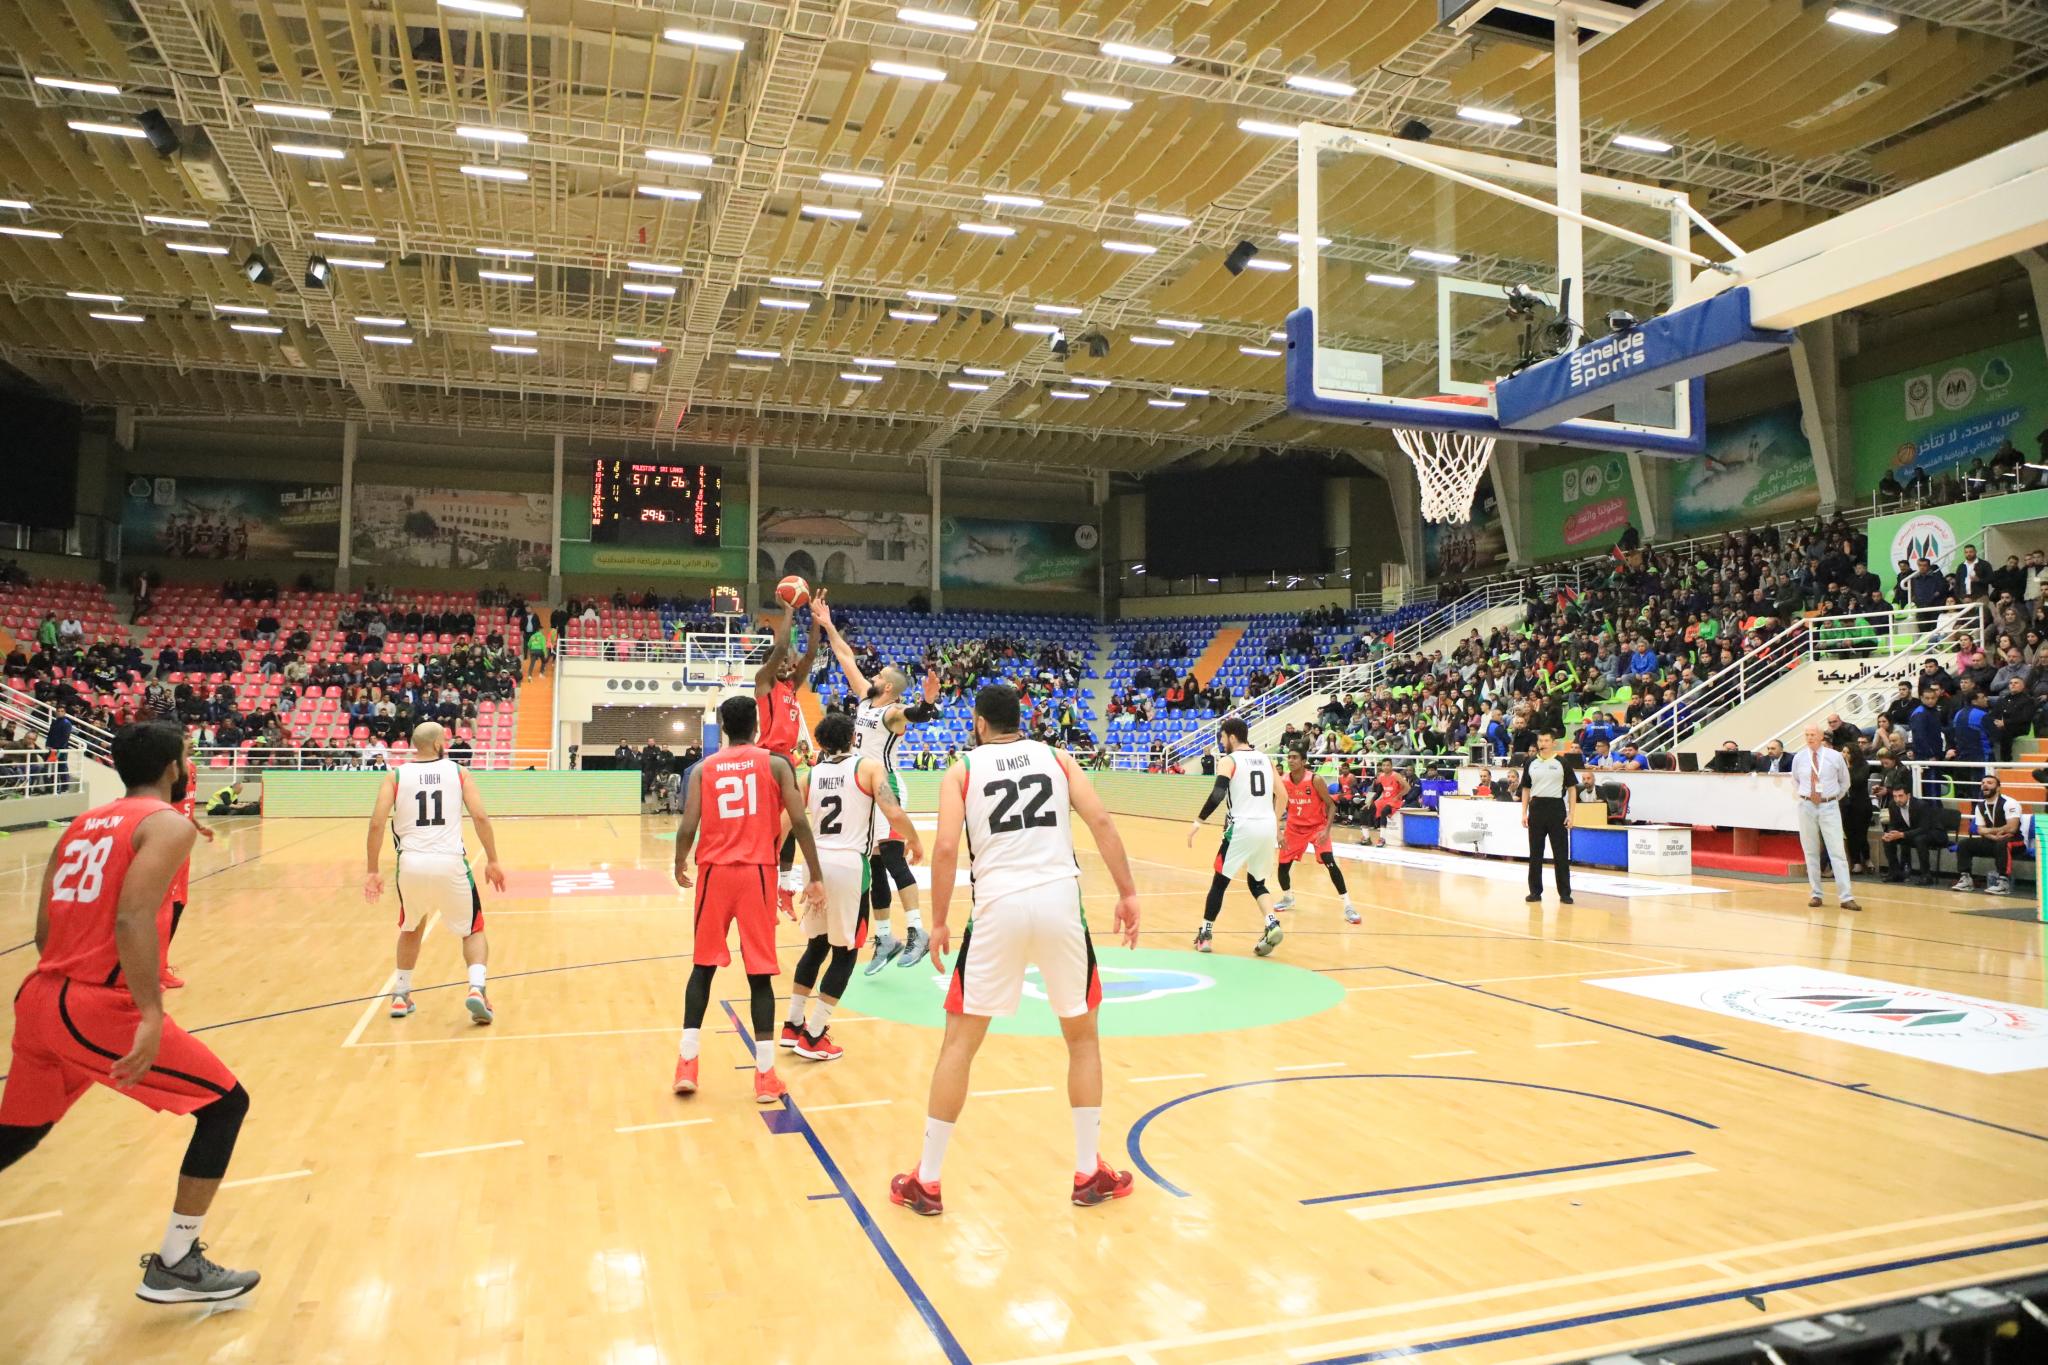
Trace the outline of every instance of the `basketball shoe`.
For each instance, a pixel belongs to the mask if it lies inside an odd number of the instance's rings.
[[[1098,1157],[1098,1167],[1091,1176],[1075,1175],[1072,1192],[1072,1201],[1076,1206],[1090,1207],[1115,1199],[1126,1197],[1133,1192],[1134,1180],[1132,1173],[1116,1171]]]
[[[938,1182],[927,1183],[922,1181],[914,1167],[910,1172],[897,1175],[890,1182],[889,1196],[892,1203],[924,1216],[935,1216],[943,1212],[940,1186]]]

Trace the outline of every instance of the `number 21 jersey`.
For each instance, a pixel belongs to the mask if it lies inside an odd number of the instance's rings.
[[[778,861],[783,808],[780,784],[773,771],[769,752],[750,744],[724,748],[702,759],[698,766],[700,827],[695,858],[700,866],[717,864],[770,865]]]
[[[965,826],[974,896],[977,902],[1080,875],[1071,833],[1069,785],[1066,773],[1051,747],[1039,741],[1021,740],[978,745],[964,756],[966,782]]]

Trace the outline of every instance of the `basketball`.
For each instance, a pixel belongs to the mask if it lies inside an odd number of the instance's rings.
[[[775,589],[778,600],[795,608],[801,608],[808,604],[810,597],[810,588],[806,580],[801,576],[792,574],[782,578]]]

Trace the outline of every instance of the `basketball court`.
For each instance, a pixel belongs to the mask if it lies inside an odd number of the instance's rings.
[[[173,1010],[238,1070],[255,1104],[208,1234],[265,1271],[259,1294],[213,1311],[136,1306],[121,1253],[142,1251],[186,1129],[96,1090],[0,1194],[0,1236],[21,1276],[0,1315],[11,1358],[604,1360],[829,1359],[857,1339],[870,1358],[999,1362],[1319,1360],[1416,1353],[1472,1362],[1564,1359],[2048,1268],[2048,1097],[2039,928],[1971,914],[1991,901],[1869,889],[1863,915],[1804,909],[1801,891],[1737,882],[1581,886],[1578,906],[1523,906],[1519,879],[1405,865],[1399,849],[1344,860],[1365,924],[1346,927],[1320,869],[1304,866],[1276,957],[1249,956],[1257,915],[1235,890],[1210,957],[1188,952],[1212,849],[1186,849],[1178,821],[1123,819],[1144,898],[1143,948],[1105,950],[1106,1152],[1141,1174],[1136,1197],[1099,1211],[1069,1208],[1062,1047],[1041,1001],[985,1047],[947,1174],[945,1216],[920,1220],[887,1203],[887,1179],[916,1153],[942,989],[927,965],[856,977],[835,1024],[847,1056],[829,1065],[782,1058],[792,1100],[764,1113],[750,1094],[743,981],[729,972],[698,1096],[668,1093],[689,945],[687,901],[667,885],[672,824],[619,817],[500,820],[513,894],[488,900],[498,1024],[470,1026],[452,946],[430,934],[411,1020],[385,1018],[391,927],[359,899],[360,821],[240,821],[198,857]],[[1686,972],[1762,973],[1734,1014],[1635,994]],[[4,937],[27,939],[45,833],[6,841]],[[1893,1008],[1849,1012],[1799,999],[1833,990],[1840,975],[1885,983]],[[1093,851],[1083,853],[1087,902],[1113,898]],[[1915,1057],[1883,1050],[1941,1009]],[[2018,1056],[2035,1070],[1983,1071]]]

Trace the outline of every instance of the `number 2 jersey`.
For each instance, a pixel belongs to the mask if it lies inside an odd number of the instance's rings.
[[[394,771],[398,795],[392,812],[394,837],[400,857],[465,857],[462,831],[464,810],[460,767],[452,759],[407,762]]]
[[[55,850],[55,871],[49,884],[49,934],[37,971],[103,987],[117,984],[122,976],[114,926],[119,897],[132,859],[134,832],[148,816],[176,808],[152,797],[125,797],[81,814],[68,825]],[[156,911],[160,960],[167,950],[172,901],[167,883],[163,900]]]
[[[771,865],[778,863],[783,808],[780,784],[773,770],[769,751],[753,745],[738,745],[721,749],[701,760],[698,766],[700,824],[696,847],[696,862],[701,866],[718,864]]]
[[[1067,775],[1054,750],[1040,741],[1018,740],[981,744],[965,753],[965,828],[973,893],[977,903],[1057,881],[1077,879],[1080,874],[1070,827],[1071,807]]]
[[[833,852],[864,857],[871,851],[875,802],[872,793],[861,787],[858,769],[862,759],[857,753],[819,760],[810,771],[807,808],[820,856]]]

